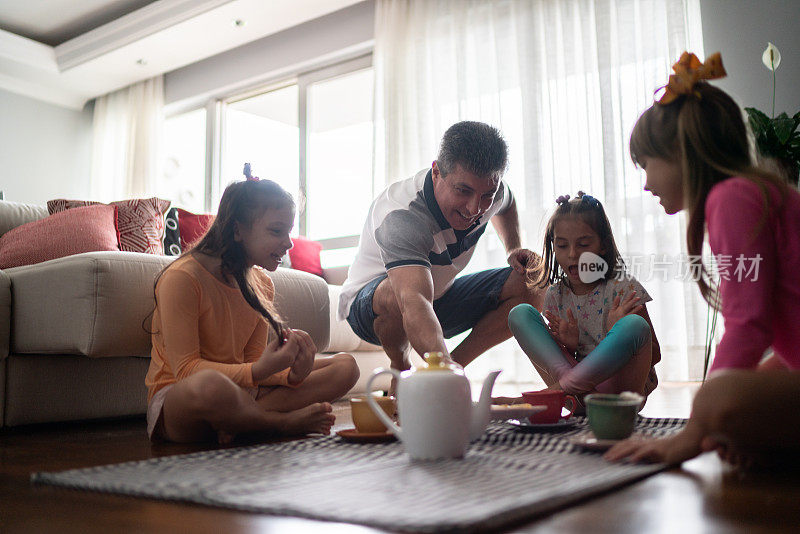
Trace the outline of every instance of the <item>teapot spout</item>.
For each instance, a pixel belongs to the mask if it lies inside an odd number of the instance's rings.
[[[496,378],[501,373],[500,369],[492,372],[485,378],[478,403],[473,401],[472,416],[470,430],[470,440],[474,440],[480,437],[486,428],[490,419],[491,398],[491,394]]]

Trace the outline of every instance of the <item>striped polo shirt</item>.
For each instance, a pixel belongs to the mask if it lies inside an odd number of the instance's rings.
[[[358,252],[345,281],[339,298],[338,315],[340,320],[346,319],[352,303],[360,289],[373,280],[394,268],[407,265],[418,265],[430,269],[434,288],[434,299],[439,298],[448,290],[456,276],[466,267],[489,220],[509,207],[513,198],[507,186],[501,180],[492,204],[488,210],[466,230],[460,231],[454,230],[446,220],[435,198],[431,170],[426,168],[408,179],[390,185],[372,203],[360,238]]]

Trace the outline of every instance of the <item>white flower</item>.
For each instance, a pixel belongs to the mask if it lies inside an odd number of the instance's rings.
[[[762,61],[767,68],[772,71],[778,68],[781,60],[780,50],[770,42],[764,52],[762,56]]]

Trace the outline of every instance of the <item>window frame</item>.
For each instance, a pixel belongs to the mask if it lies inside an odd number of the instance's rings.
[[[372,52],[363,55],[306,72],[297,77],[298,93],[298,117],[300,146],[299,151],[299,187],[307,200],[309,192],[308,188],[307,157],[309,140],[308,117],[308,92],[309,86],[315,83],[332,79],[373,67]],[[323,249],[335,249],[356,246],[358,241],[359,235],[350,235],[320,240],[323,245]],[[303,202],[298,217],[298,227],[301,236],[307,235],[308,219],[306,208],[308,202]],[[374,180],[370,180],[371,188],[374,188]]]
[[[165,119],[200,109],[206,110],[204,210],[210,213],[219,203],[224,188],[222,181],[222,165],[225,148],[227,106],[233,103],[294,85],[298,87],[298,116],[299,170],[298,182],[302,196],[308,197],[307,157],[309,140],[308,121],[308,89],[313,84],[374,67],[372,49],[366,51],[362,50],[353,55],[342,57],[323,63],[316,63],[311,67],[303,66],[259,82],[242,89],[214,95],[202,103],[170,110]],[[358,233],[317,240],[322,244],[323,250],[333,250],[356,247],[360,237]],[[306,237],[308,224],[307,202],[302,201],[298,203],[298,234]],[[369,184],[374,198],[375,184],[373,175]]]
[[[350,58],[339,60],[311,70],[300,69],[296,72],[268,82],[262,82],[250,88],[207,100],[204,105],[177,110],[169,116],[190,112],[205,107],[206,113],[205,210],[209,213],[219,202],[223,191],[222,176],[222,164],[225,148],[226,128],[226,113],[228,105],[260,95],[295,85],[298,89],[298,116],[299,170],[298,183],[302,195],[308,198],[307,156],[309,140],[308,121],[308,89],[312,84],[373,67],[373,55],[371,51]],[[353,247],[358,243],[359,235],[355,234],[319,240],[325,250]],[[299,234],[305,237],[308,225],[308,216],[306,210],[307,202],[299,202],[298,221]],[[374,180],[370,180],[370,186],[374,194]]]

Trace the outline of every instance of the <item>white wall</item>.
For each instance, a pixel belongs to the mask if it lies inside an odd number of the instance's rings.
[[[705,55],[720,51],[728,77],[714,83],[732,95],[742,107],[755,107],[770,115],[772,105],[772,73],[761,63],[761,57],[768,41],[774,44],[781,50],[782,62],[776,72],[776,114],[785,111],[791,116],[800,109],[800,27],[800,0],[701,0],[701,10]]]
[[[174,106],[192,107],[212,97],[225,96],[268,80],[274,80],[299,69],[312,69],[327,64],[334,58],[371,49],[374,32],[374,4],[372,0],[368,0],[220,54],[165,74],[165,104]]]
[[[6,200],[44,204],[47,200],[60,197],[83,198],[88,193],[91,151],[92,107],[88,106],[82,111],[76,111],[23,96],[0,89],[0,187]]]

